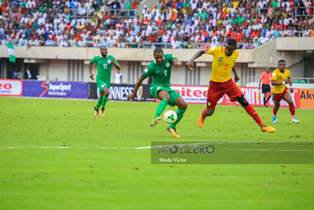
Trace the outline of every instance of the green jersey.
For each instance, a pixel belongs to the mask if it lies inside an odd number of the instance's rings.
[[[115,62],[117,62],[115,58],[113,56],[109,55],[108,54],[106,58],[104,58],[101,56],[95,56],[91,61],[92,64],[96,63],[97,67],[97,71],[98,71],[97,75],[96,80],[100,80],[104,82],[109,85],[110,85],[111,77],[111,72],[112,64],[113,66],[111,59],[115,60]]]
[[[171,85],[170,80],[171,76],[171,72],[172,66],[174,60],[177,59],[174,55],[170,54],[165,54],[164,56],[164,60],[162,64],[158,64],[155,60],[149,64],[145,70],[144,69],[143,74],[145,77],[152,76],[152,84],[150,85],[155,86],[170,87]]]

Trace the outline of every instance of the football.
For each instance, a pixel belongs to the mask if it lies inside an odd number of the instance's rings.
[[[166,111],[163,118],[164,118],[164,121],[170,124],[174,123],[175,121],[176,123],[177,117],[177,116],[176,112],[172,111],[173,110],[170,110]]]

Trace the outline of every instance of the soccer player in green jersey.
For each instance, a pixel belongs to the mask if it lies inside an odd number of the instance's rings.
[[[112,56],[108,55],[108,51],[106,46],[102,46],[101,48],[100,46],[100,51],[101,55],[99,56],[95,56],[92,60],[91,58],[90,66],[89,71],[90,69],[90,77],[93,81],[94,79],[92,71],[92,65],[96,63],[97,65],[97,71],[98,71],[96,79],[96,84],[100,91],[100,96],[98,100],[97,104],[94,108],[95,112],[95,117],[98,118],[98,113],[100,106],[102,106],[101,111],[101,117],[105,117],[105,107],[107,100],[109,96],[109,92],[111,76],[111,71],[112,65],[114,65],[116,69],[120,70],[120,66],[116,59]]]
[[[156,48],[154,51],[154,56],[155,60],[149,64],[142,74],[139,78],[132,93],[128,95],[127,99],[129,100],[134,98],[136,94],[138,89],[142,83],[145,78],[152,76],[152,83],[150,88],[150,92],[153,97],[162,101],[158,106],[155,115],[153,119],[150,123],[151,127],[153,127],[158,123],[162,121],[162,117],[159,117],[165,109],[167,105],[174,106],[178,106],[177,115],[177,121],[169,126],[167,129],[175,138],[181,138],[176,131],[176,126],[182,118],[187,108],[187,104],[183,99],[177,92],[172,90],[170,82],[172,66],[176,67],[180,67],[182,65],[181,61],[171,54],[165,54],[161,48]]]

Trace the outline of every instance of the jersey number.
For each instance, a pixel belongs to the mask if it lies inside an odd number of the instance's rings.
[[[226,64],[224,70],[227,70],[227,68],[229,64]]]
[[[103,68],[106,69],[107,69],[107,64],[103,64]]]
[[[166,77],[167,75],[167,70],[164,70],[164,73]]]

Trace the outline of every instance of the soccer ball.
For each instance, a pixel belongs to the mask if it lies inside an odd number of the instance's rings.
[[[166,111],[163,118],[164,118],[164,121],[170,124],[174,123],[175,121],[176,123],[177,117],[177,116],[176,112],[172,111],[173,110],[170,110]]]

